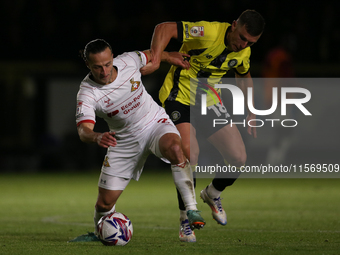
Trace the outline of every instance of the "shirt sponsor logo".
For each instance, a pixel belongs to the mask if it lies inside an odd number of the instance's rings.
[[[107,114],[108,117],[112,117],[118,114],[119,112],[119,110],[116,110],[112,112]]]
[[[204,35],[204,27],[202,26],[195,26],[190,29],[190,34],[194,37],[203,37]]]
[[[143,89],[140,94],[137,96],[132,99],[134,100],[132,100],[128,103],[121,107],[121,111],[122,110],[124,114],[127,114],[131,111],[139,106],[140,106],[139,98],[140,99],[142,97],[143,93]]]

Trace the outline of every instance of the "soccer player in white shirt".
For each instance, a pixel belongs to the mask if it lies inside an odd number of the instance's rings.
[[[206,223],[197,210],[191,169],[188,161],[184,155],[181,145],[181,139],[178,131],[163,108],[158,105],[147,92],[142,83],[140,69],[149,63],[150,51],[138,51],[125,53],[114,58],[111,47],[105,40],[97,39],[88,43],[85,48],[83,57],[90,72],[81,83],[77,98],[77,109],[76,118],[78,133],[81,141],[88,143],[96,143],[102,147],[107,148],[107,153],[104,160],[98,184],[99,191],[94,214],[95,232],[80,236],[71,241],[97,241],[96,225],[101,217],[115,211],[115,205],[119,197],[131,179],[138,180],[140,176],[147,157],[150,153],[170,161],[173,177],[176,187],[180,190],[186,207],[189,220],[188,226],[192,228],[201,228]],[[162,58],[172,64],[188,68],[188,63],[183,59],[184,55],[177,52],[164,52]],[[108,123],[109,132],[99,133],[94,131],[96,116],[103,118]]]

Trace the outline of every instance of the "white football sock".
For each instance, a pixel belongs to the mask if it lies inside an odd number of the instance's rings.
[[[186,210],[197,210],[196,203],[197,205],[196,200],[193,182],[193,174],[191,170],[191,168],[188,161],[175,165],[171,165],[171,168],[173,177],[175,184],[181,195],[183,201],[186,208]]]
[[[115,210],[115,204],[110,211],[104,212],[97,212],[95,209],[94,214],[94,219],[95,229],[94,233],[97,235],[98,234],[97,229],[97,225],[101,217],[102,217],[106,215],[114,212]]]
[[[207,188],[207,193],[209,197],[213,199],[213,198],[217,198],[220,197],[220,196],[222,192],[215,189],[215,188],[211,182]]]

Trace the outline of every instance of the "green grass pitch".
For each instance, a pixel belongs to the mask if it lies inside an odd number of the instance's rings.
[[[222,203],[228,215],[228,225],[220,226],[212,219],[210,208],[198,198],[198,207],[207,223],[203,230],[196,231],[197,243],[181,243],[178,238],[179,216],[176,195],[170,169],[154,172],[146,169],[138,182],[132,180],[116,205],[116,210],[125,214],[131,219],[134,229],[133,237],[128,245],[121,247],[106,247],[99,242],[87,243],[66,243],[71,239],[88,231],[93,231],[92,220],[97,191],[98,172],[83,173],[21,174],[0,174],[0,254],[54,254],[58,255],[101,254],[242,254],[340,254],[340,179],[240,179],[222,193]],[[198,179],[196,194],[209,183],[211,179]]]

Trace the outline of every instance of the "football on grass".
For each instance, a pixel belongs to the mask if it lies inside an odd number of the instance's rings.
[[[133,227],[131,222],[129,218],[123,214],[118,212],[115,212],[102,217],[98,223],[97,227],[98,229],[99,237],[101,241],[104,245],[113,246],[123,246],[127,244],[131,239],[133,232]]]

